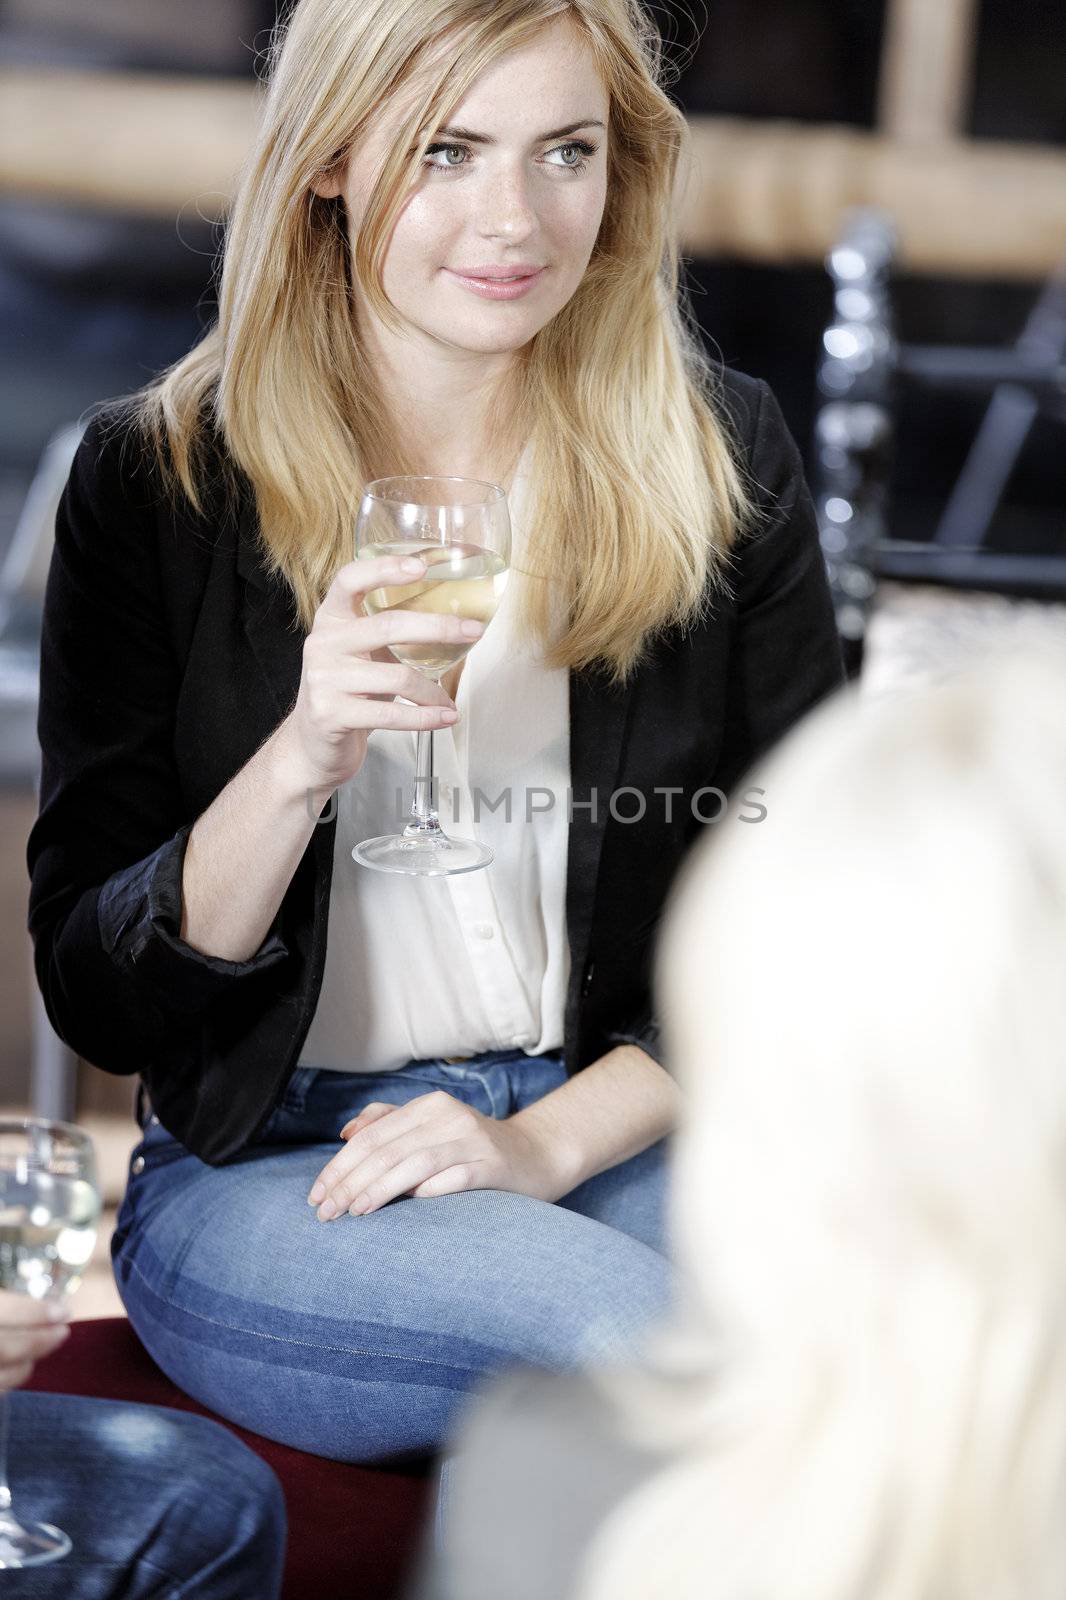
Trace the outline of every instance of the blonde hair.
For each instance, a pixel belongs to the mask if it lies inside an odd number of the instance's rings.
[[[725,572],[734,538],[757,514],[721,400],[720,380],[679,291],[679,248],[673,213],[675,178],[688,141],[685,118],[660,87],[662,41],[637,0],[301,0],[274,41],[262,123],[239,181],[226,233],[217,322],[194,349],[135,397],[134,411],[152,441],[165,484],[200,510],[210,434],[221,435],[231,461],[254,488],[265,561],[292,589],[298,626],[307,630],[337,568],[352,557],[352,532],[363,485],[377,476],[419,470],[389,423],[351,301],[353,276],[382,320],[397,325],[381,281],[387,242],[436,130],[484,69],[558,17],[569,17],[589,44],[610,96],[609,181],[602,228],[583,280],[567,305],[517,354],[513,403],[494,409],[497,445],[531,444],[528,571],[536,579],[551,578],[566,601],[567,627],[557,632],[548,582],[527,582],[518,627],[546,645],[549,666],[579,668],[598,662],[616,683],[627,680],[657,629],[694,625],[729,587]],[[351,258],[342,201],[320,198],[311,183],[335,167],[388,104],[402,121],[372,193]]]
[[[999,653],[928,690],[864,702],[848,689],[811,715],[764,765],[766,821],[702,843],[673,890],[657,955],[656,978],[668,1047],[688,1100],[672,1178],[671,1213],[683,1285],[680,1311],[643,1366],[588,1374],[609,1393],[622,1433],[664,1452],[663,1467],[615,1509],[587,1554],[578,1600],[1056,1600],[1066,1588],[1066,836],[1066,647]]]

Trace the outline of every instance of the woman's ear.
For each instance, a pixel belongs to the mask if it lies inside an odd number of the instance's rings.
[[[311,182],[311,188],[315,194],[322,198],[335,198],[342,195],[346,181],[347,167],[347,162],[339,162]]]

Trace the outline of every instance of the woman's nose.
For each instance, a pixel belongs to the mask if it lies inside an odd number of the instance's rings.
[[[479,198],[479,207],[482,230],[485,236],[505,236],[512,239],[525,237],[536,226],[537,214],[531,198],[529,176],[519,169],[510,169],[505,172],[488,178],[484,192]]]

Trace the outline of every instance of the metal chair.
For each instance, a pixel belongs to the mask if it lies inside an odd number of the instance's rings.
[[[888,280],[896,245],[895,227],[884,213],[867,208],[849,213],[840,239],[826,260],[834,286],[834,318],[824,335],[818,378],[820,402],[815,425],[814,487],[822,542],[850,673],[859,673],[868,620],[880,579],[1056,602],[1066,599],[1066,534],[1060,551],[1042,554],[988,549],[988,534],[1012,469],[1036,417],[1042,413],[1066,423],[1066,264],[1047,281],[1016,344],[1006,347],[924,346],[901,344],[895,334]],[[891,537],[888,514],[896,409],[906,384],[990,394],[988,409],[931,541],[917,542]]]

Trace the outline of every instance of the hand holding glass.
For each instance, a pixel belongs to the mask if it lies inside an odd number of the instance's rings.
[[[76,1289],[93,1252],[101,1203],[92,1142],[84,1132],[67,1124],[34,1118],[0,1119],[0,1289],[28,1296],[42,1305]],[[19,1520],[13,1515],[7,1477],[8,1398],[6,1391],[0,1394],[0,1569],[38,1566],[66,1555],[72,1547],[69,1537],[50,1524]]]
[[[506,493],[499,485],[458,477],[395,477],[372,481],[364,492],[356,527],[356,559],[418,556],[426,565],[424,577],[372,590],[363,597],[367,615],[391,612],[399,619],[408,613],[470,618],[489,624],[504,593],[509,573],[511,532]],[[494,858],[491,848],[474,840],[449,837],[441,827],[433,801],[433,729],[420,729],[417,734],[416,771],[412,819],[402,833],[363,840],[351,851],[356,862],[380,870],[422,875],[461,873],[484,867]],[[438,682],[444,673],[462,661],[477,641],[464,642],[447,635],[428,642],[413,635],[406,641],[399,631],[386,646],[396,659]]]

